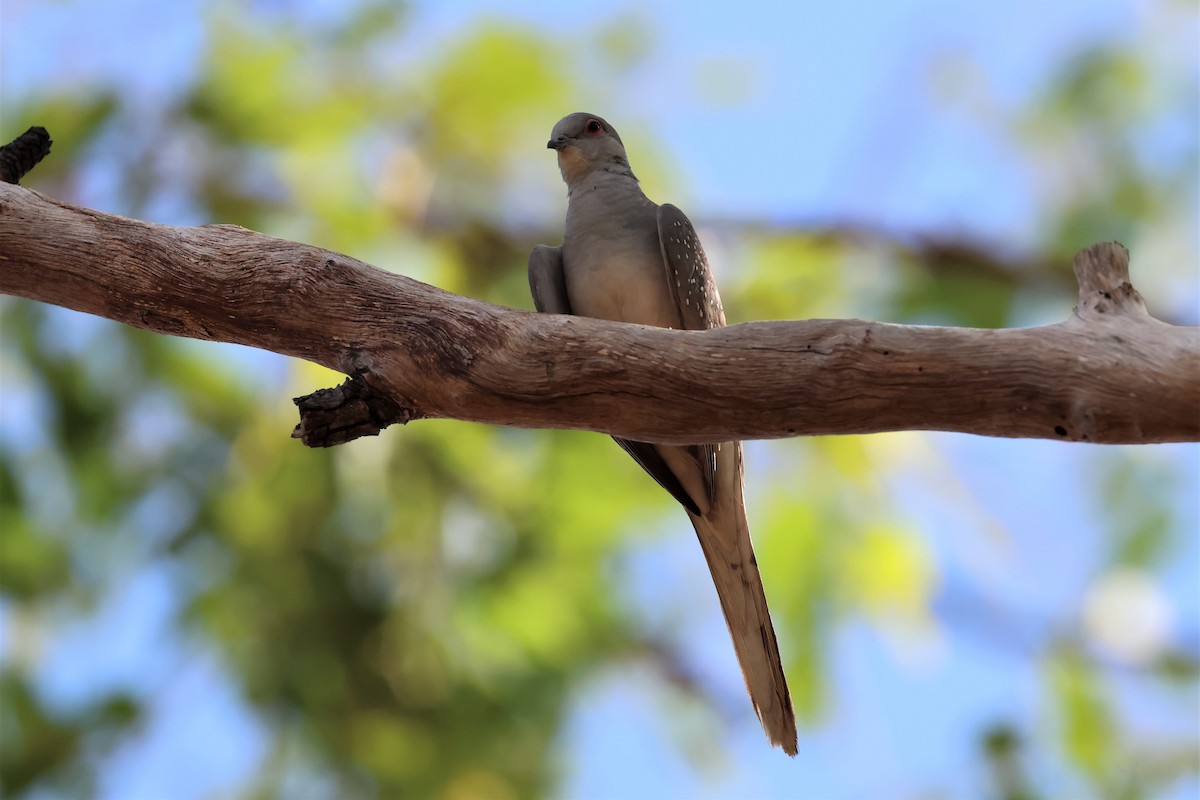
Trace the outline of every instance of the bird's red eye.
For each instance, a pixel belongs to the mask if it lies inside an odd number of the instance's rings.
[[[604,127],[598,120],[592,119],[586,123],[585,130],[588,134],[594,135],[604,132]]]

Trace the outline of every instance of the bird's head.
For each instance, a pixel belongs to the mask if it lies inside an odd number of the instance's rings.
[[[596,115],[578,111],[565,117],[554,126],[547,147],[557,151],[558,161],[564,180],[569,186],[600,170],[621,173],[633,177],[621,138],[614,128],[602,118]]]

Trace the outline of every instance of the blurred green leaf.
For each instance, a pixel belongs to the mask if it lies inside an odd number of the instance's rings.
[[[1120,745],[1112,714],[1104,697],[1105,693],[1094,667],[1072,648],[1062,647],[1049,655],[1047,666],[1050,688],[1054,700],[1058,727],[1066,755],[1099,785],[1110,784],[1122,767],[1116,759]]]

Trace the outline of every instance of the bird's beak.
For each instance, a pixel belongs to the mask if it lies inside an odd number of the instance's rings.
[[[547,146],[548,149],[553,149],[557,151],[560,151],[572,142],[571,138],[564,135],[560,135],[548,141]]]

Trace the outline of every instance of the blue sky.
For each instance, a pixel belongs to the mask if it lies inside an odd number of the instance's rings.
[[[436,48],[484,15],[516,19],[572,42],[613,18],[641,19],[652,34],[649,60],[634,80],[613,84],[598,75],[576,105],[651,134],[670,153],[673,196],[655,199],[683,204],[694,217],[812,221],[864,221],[899,231],[959,232],[1019,250],[1036,242],[1045,185],[994,120],[948,110],[932,76],[940,64],[969,87],[972,100],[999,116],[1024,104],[1063,55],[1098,38],[1140,41],[1156,4],[1107,0],[989,4],[911,0],[883,2],[753,3],[707,7],[675,1],[619,6],[601,3],[417,2],[409,41],[414,48]],[[767,749],[748,709],[723,741],[726,756],[700,768],[686,761],[662,725],[657,685],[643,674],[603,673],[581,695],[563,736],[568,760],[563,795],[575,797],[908,797],[939,788],[954,797],[972,795],[982,781],[970,734],[998,719],[1038,720],[1044,685],[1032,660],[996,652],[996,644],[953,634],[911,659],[866,624],[847,624],[832,639],[835,701],[828,724],[802,734],[801,755],[792,762]],[[962,486],[955,498],[926,470],[895,476],[888,495],[937,555],[947,597],[963,588],[998,608],[1015,605],[1047,631],[1071,623],[1078,601],[1104,555],[1094,546],[1103,528],[1089,476],[1103,448],[939,435],[922,438]],[[103,769],[102,796],[115,799],[222,796],[252,775],[265,746],[262,729],[204,645],[167,634],[175,600],[168,567],[150,564],[86,624],[53,631],[39,674],[45,696],[68,707],[107,685],[147,687],[156,709],[142,737],[121,748]],[[71,83],[108,77],[152,94],[188,77],[201,48],[196,2],[44,3],[8,0],[0,8],[0,102],[13,102],[47,79]],[[1138,457],[1176,479],[1183,558],[1156,577],[1172,602],[1182,641],[1195,649],[1200,632],[1197,604],[1200,450],[1191,445],[1145,448]],[[1193,323],[1200,319],[1193,229],[1185,263],[1134,261],[1134,279],[1151,303]],[[678,535],[639,554],[642,564],[671,564],[667,578],[682,583],[702,575],[690,532],[681,526]],[[724,653],[726,636],[717,613],[707,613],[681,633],[686,647]],[[1079,789],[1054,756],[1033,753],[1033,774],[1062,795]],[[1134,690],[1129,696],[1146,731],[1180,721]],[[741,679],[731,658],[704,667],[725,694],[739,696]],[[337,14],[338,0],[258,4],[291,14]],[[981,518],[1003,531],[997,552],[979,552]],[[22,410],[6,402],[0,432],[22,427]],[[770,445],[761,445],[748,479],[769,469]],[[0,604],[0,660],[14,620]],[[633,586],[650,612],[653,587],[638,585]],[[90,201],[104,208],[102,185]],[[1195,796],[1195,783],[1175,795]]]
[[[855,0],[845,3],[749,2],[730,7],[682,2],[661,2],[627,7],[622,13],[648,22],[654,47],[647,69],[627,85],[604,85],[596,93],[593,110],[614,120],[632,117],[667,141],[696,213],[783,220],[860,217],[902,229],[931,227],[943,231],[949,223],[989,235],[1017,234],[1020,244],[1031,245],[1036,205],[1031,185],[1001,137],[968,120],[941,112],[929,84],[930,72],[938,65],[966,58],[977,63],[986,90],[1002,109],[1023,105],[1064,53],[1096,38],[1129,36],[1149,4],[1087,1],[966,4],[952,0],[910,0],[884,3]],[[581,26],[603,23],[616,15],[608,4],[471,2],[421,5],[412,39],[437,42],[488,11],[561,33],[563,39],[580,36]],[[724,104],[705,99],[715,64],[746,97]]]

